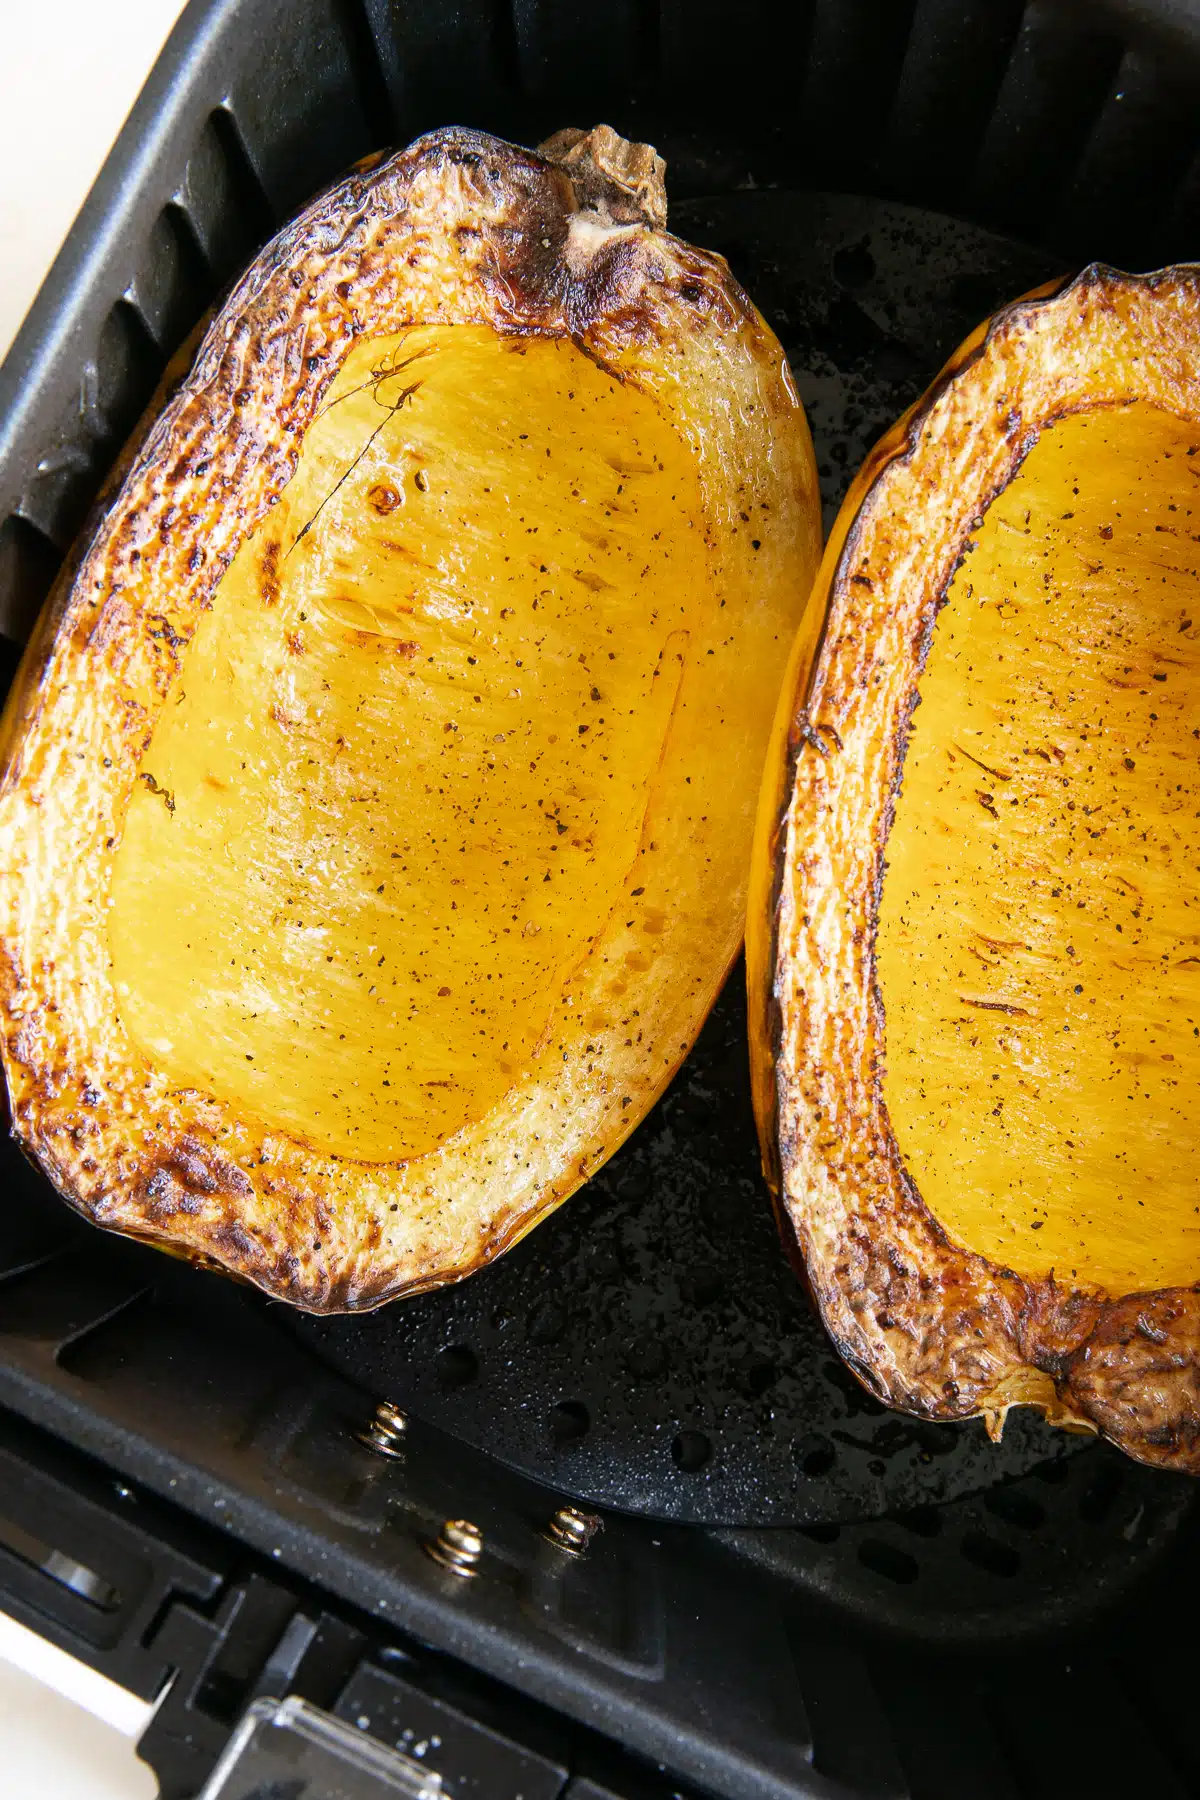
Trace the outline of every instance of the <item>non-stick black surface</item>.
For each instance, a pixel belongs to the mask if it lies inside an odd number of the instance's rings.
[[[1079,1447],[1029,1413],[1011,1414],[1001,1447],[989,1444],[981,1422],[935,1426],[889,1413],[866,1393],[838,1360],[782,1254],[759,1168],[748,1086],[743,976],[739,966],[675,1085],[627,1145],[585,1189],[499,1263],[459,1285],[357,1318],[297,1319],[295,1328],[321,1355],[367,1388],[533,1476],[598,1503],[683,1521],[747,1525],[859,1519],[964,1495]],[[934,214],[859,198],[751,190],[675,208],[670,225],[689,240],[721,250],[784,342],[812,423],[828,527],[850,478],[874,442],[919,394],[963,337],[998,305],[1061,271],[1039,253]]]

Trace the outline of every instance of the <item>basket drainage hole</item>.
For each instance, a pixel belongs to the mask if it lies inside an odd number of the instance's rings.
[[[818,1521],[807,1525],[800,1526],[798,1530],[812,1541],[821,1544],[830,1544],[839,1540],[841,1533],[841,1527],[838,1523]]]
[[[696,1473],[708,1463],[712,1454],[711,1440],[702,1432],[686,1430],[679,1433],[672,1442],[671,1453],[676,1466],[684,1473]]]
[[[479,1367],[477,1355],[467,1345],[452,1345],[444,1348],[437,1354],[436,1365],[438,1377],[446,1386],[453,1387],[463,1386],[475,1379],[478,1374]]]
[[[765,1394],[778,1381],[778,1371],[775,1365],[769,1362],[761,1362],[750,1367],[747,1377],[747,1384],[750,1394],[757,1398]]]
[[[551,1413],[550,1426],[552,1436],[556,1444],[568,1444],[584,1437],[590,1428],[590,1417],[587,1407],[580,1401],[564,1401],[557,1404]]]
[[[1111,1511],[1121,1492],[1123,1485],[1122,1473],[1116,1468],[1109,1467],[1101,1470],[1087,1488],[1079,1502],[1079,1515],[1085,1523],[1096,1525],[1101,1524]]]
[[[793,1454],[799,1465],[804,1476],[811,1479],[818,1479],[830,1473],[836,1462],[836,1451],[831,1441],[819,1434],[811,1434],[795,1442]]]
[[[876,273],[876,263],[865,239],[857,243],[840,246],[834,253],[832,259],[832,271],[837,282],[844,288],[853,289],[866,285]]]
[[[982,1533],[969,1533],[962,1540],[961,1553],[968,1562],[990,1574],[1005,1578],[1013,1578],[1020,1572],[1021,1558],[1016,1550]]]
[[[939,1535],[943,1527],[943,1517],[934,1505],[925,1505],[912,1508],[892,1515],[894,1523],[904,1529],[926,1539],[931,1539]]]
[[[907,1585],[915,1581],[919,1573],[919,1566],[915,1558],[900,1548],[883,1540],[867,1539],[859,1546],[858,1559],[861,1564],[873,1572],[897,1584]]]
[[[998,1488],[991,1491],[985,1496],[984,1505],[994,1515],[1009,1524],[1025,1530],[1036,1530],[1045,1520],[1045,1508],[1031,1496],[1016,1489]]]

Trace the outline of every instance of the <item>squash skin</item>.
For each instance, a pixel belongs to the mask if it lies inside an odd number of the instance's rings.
[[[566,337],[604,367],[661,389],[685,353],[694,379],[672,395],[682,429],[714,439],[708,474],[742,469],[748,439],[783,527],[773,580],[794,577],[789,632],[804,602],[820,545],[816,477],[806,425],[779,346],[720,258],[688,247],[662,231],[661,163],[603,129],[558,135],[540,155],[461,128],[431,133],[395,156],[370,158],[284,230],[252,265],[206,334],[193,366],[153,420],[121,489],[50,601],[7,707],[0,809],[0,977],[5,1065],[16,1135],[68,1201],[99,1225],[219,1267],[310,1311],[356,1310],[465,1276],[504,1251],[580,1185],[637,1125],[679,1065],[737,952],[738,926],[706,980],[707,1000],[666,1062],[615,1069],[591,1090],[576,1133],[548,1143],[541,1091],[528,1095],[526,1125],[538,1147],[521,1176],[482,1178],[465,1158],[419,1180],[403,1166],[356,1164],[241,1116],[195,1090],[173,1090],[131,1047],[116,1015],[106,963],[102,902],[86,869],[110,851],[155,720],[221,577],[295,469],[300,443],[347,351],[360,339],[417,323],[485,323],[503,335]],[[72,818],[91,831],[65,861],[41,851]],[[739,571],[726,556],[726,575],[747,590],[749,550]]]
[[[890,1406],[936,1421],[982,1416],[997,1436],[1010,1405],[1035,1404],[1056,1424],[1100,1433],[1140,1462],[1200,1474],[1200,1291],[1195,1286],[1112,1296],[1056,1278],[1024,1278],[956,1244],[926,1206],[903,1164],[881,1092],[887,1028],[876,972],[876,936],[886,854],[912,714],[934,623],[971,532],[1049,424],[1082,408],[1144,400],[1189,423],[1200,419],[1193,351],[1200,319],[1200,269],[1189,265],[1138,278],[1099,265],[1006,307],[963,344],[926,395],[878,445],[853,485],[832,534],[781,701],[758,818],[747,937],[754,1098],[766,1173],[785,1240],[839,1351],[864,1385]]]

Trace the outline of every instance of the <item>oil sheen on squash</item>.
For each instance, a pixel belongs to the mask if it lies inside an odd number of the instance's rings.
[[[648,395],[618,382],[566,341],[505,339],[485,326],[434,327],[360,345],[347,359],[306,437],[297,470],[268,519],[242,547],[190,648],[145,757],[114,869],[110,940],[122,1019],[141,1051],[182,1086],[195,1086],[326,1151],[370,1162],[416,1157],[493,1108],[548,1039],[569,978],[617,907],[637,909],[627,886],[691,644],[714,620],[699,480],[691,454]]]
[[[884,1097],[902,1155],[925,1203],[957,1242],[1031,1278],[1055,1274],[1114,1294],[1193,1283],[1200,1275],[1200,560],[1200,430],[1142,404],[1072,415],[1047,429],[977,531],[935,627],[887,851],[876,957],[887,1031]]]

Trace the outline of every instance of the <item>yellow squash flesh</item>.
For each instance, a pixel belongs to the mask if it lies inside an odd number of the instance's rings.
[[[1140,404],[1074,414],[1048,427],[993,505],[949,589],[922,677],[889,844],[877,942],[877,977],[888,1030],[883,1095],[906,1166],[930,1210],[955,1240],[1032,1280],[1055,1275],[1111,1295],[1190,1284],[1200,1272],[1200,1106],[1200,653],[1200,513],[1195,426]]]
[[[753,703],[753,674],[730,649],[709,567],[697,463],[649,397],[615,381],[565,340],[506,341],[487,326],[458,325],[367,343],[349,354],[270,522],[243,545],[199,630],[143,760],[156,784],[134,790],[115,862],[110,930],[118,1009],[134,1042],[172,1081],[197,1086],[340,1155],[376,1162],[419,1157],[499,1104],[521,1071],[557,1034],[568,989],[598,1035],[627,1028],[629,974],[647,975],[670,944],[667,913],[680,872],[670,843],[651,853],[649,806],[671,808],[669,834],[703,870],[740,799],[707,744],[683,736],[698,709],[712,723]],[[726,927],[698,901],[691,928],[712,937],[689,974],[687,1004],[710,990]],[[380,432],[381,410],[421,383]],[[607,936],[602,975],[592,947]]]
[[[1140,1460],[1200,1473],[1200,1194],[1196,1185],[1200,1016],[1200,385],[1195,373],[1200,276],[1188,267],[1141,279],[1094,268],[1060,291],[1015,304],[966,344],[930,393],[878,448],[852,490],[831,542],[793,664],[768,764],[749,917],[756,1106],[781,1215],[835,1342],[863,1380],[891,1404],[937,1419],[983,1415],[997,1431],[1010,1405],[1031,1402],[1061,1422],[1100,1431]]]
[[[547,158],[465,132],[439,133],[349,179],[271,245],[211,329],[192,372],[162,415],[54,616],[10,709],[11,748],[0,806],[0,932],[5,952],[5,1060],[17,1130],[68,1198],[102,1223],[205,1257],[311,1309],[358,1307],[463,1275],[513,1242],[598,1167],[646,1112],[688,1050],[738,948],[754,793],[785,651],[810,587],[818,543],[816,483],[806,425],[779,346],[721,263],[662,231],[661,164],[602,130],[557,139]]]

